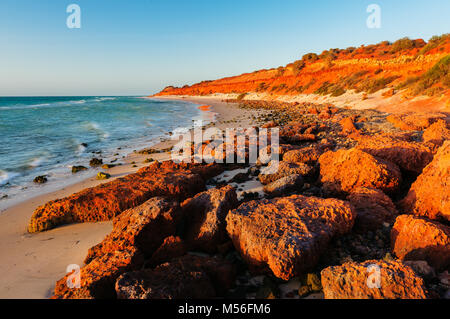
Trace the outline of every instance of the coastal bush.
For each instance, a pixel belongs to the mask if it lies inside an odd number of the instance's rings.
[[[450,55],[447,55],[438,62],[429,70],[425,74],[421,76],[417,83],[414,85],[413,92],[415,94],[420,94],[435,95],[441,92],[443,89],[432,89],[433,86],[441,84],[443,86],[450,88]]]
[[[391,51],[391,53],[396,53],[401,51],[408,50],[415,48],[419,46],[419,43],[406,37],[396,41],[392,44]]]
[[[376,79],[367,79],[362,82],[356,89],[357,93],[361,92],[374,93],[382,89],[387,88],[385,87],[399,77],[397,76],[392,76],[388,77],[384,77]]]
[[[238,101],[240,101],[244,99],[247,94],[248,93],[241,93],[241,95],[240,93],[236,99]]]
[[[418,55],[424,55],[430,51],[438,47],[443,44],[447,41],[450,40],[450,33],[449,33],[438,36],[433,36],[433,37],[429,39],[429,41],[426,46],[423,47],[418,53]]]
[[[304,55],[303,54],[302,60],[305,61],[310,62],[314,62],[318,60],[319,58],[317,54],[315,53],[308,53]]]
[[[264,82],[260,82],[262,83],[259,83],[256,89],[257,92],[262,92],[267,90],[269,86],[269,85]]]
[[[293,72],[295,76],[297,76],[305,66],[306,64],[304,60],[298,60],[293,63]]]
[[[285,68],[281,66],[277,68],[277,72],[276,77],[280,77],[283,76],[284,72],[285,72]]]

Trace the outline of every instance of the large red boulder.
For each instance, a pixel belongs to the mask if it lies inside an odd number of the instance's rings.
[[[90,249],[85,261],[87,265],[81,268],[81,289],[71,289],[66,283],[69,274],[57,282],[55,292],[55,298],[109,298],[114,297],[114,283],[118,276],[125,272],[140,269],[145,259],[153,254],[157,248],[161,246],[165,238],[175,233],[178,222],[181,218],[181,211],[177,203],[161,198],[153,198],[143,204],[124,212],[115,219],[112,232],[99,244]]]
[[[214,165],[176,164],[172,162],[155,163],[137,172],[97,186],[89,188],[65,198],[51,201],[37,208],[32,216],[28,226],[28,231],[32,233],[47,230],[65,224],[80,222],[88,222],[109,220],[129,208],[136,207],[152,197],[163,196],[181,200],[188,198],[205,189],[205,179],[215,174],[220,174],[220,167]]]
[[[148,269],[125,273],[118,278],[115,286],[118,299],[196,299],[213,298],[221,295],[233,286],[236,274],[236,271],[233,265],[225,260],[217,258],[195,256],[191,255],[185,256],[160,265],[154,269]]]
[[[355,189],[348,195],[347,200],[355,207],[357,214],[354,229],[363,232],[370,230],[375,230],[382,227],[385,223],[390,224],[394,221],[398,214],[397,210],[391,199],[381,191],[376,189],[360,187]]]
[[[450,141],[446,141],[441,147],[430,164],[426,166],[422,173],[412,185],[409,192],[406,197],[402,200],[401,205],[405,212],[427,217],[431,219],[441,219],[450,221]]]
[[[411,268],[397,261],[368,260],[362,263],[348,262],[342,265],[325,268],[321,273],[321,278],[324,295],[326,299],[427,299],[427,291],[422,278],[418,277]]]
[[[290,163],[283,161],[277,162],[279,161],[271,161],[268,166],[261,170],[261,175],[260,173],[258,177],[261,183],[265,185],[273,182],[284,177],[296,174],[301,175],[304,177],[309,177],[314,173],[314,168],[304,163]]]
[[[356,148],[375,156],[391,162],[395,164],[403,170],[419,174],[421,173],[424,167],[430,163],[436,150],[436,146],[431,143],[422,143],[414,141],[409,135],[399,135],[380,134],[376,135],[362,135],[354,137],[358,142]]]
[[[316,265],[321,254],[326,248],[330,240],[335,236],[342,235],[350,231],[353,226],[356,215],[351,205],[347,202],[335,199],[325,199],[293,195],[294,196],[266,200],[251,201],[243,204],[228,214],[227,219],[227,230],[235,247],[249,266],[253,272],[272,272],[276,277],[287,280],[300,274]]]
[[[410,215],[402,215],[397,218],[391,233],[391,242],[392,250],[401,260],[426,260],[428,264],[439,270],[444,270],[450,266],[450,227],[421,217],[417,217]]]
[[[320,178],[324,189],[328,192],[332,193],[349,192],[358,187],[368,187],[378,189],[388,193],[393,193],[397,191],[400,185],[402,179],[400,171],[396,165],[382,159],[373,156],[365,152],[355,149],[341,150],[334,152],[330,151],[325,153],[319,158],[320,168]]]
[[[228,237],[226,230],[225,219],[228,212],[238,206],[237,194],[232,186],[228,185],[224,187],[212,189],[198,194],[194,197],[186,200],[182,205],[185,218],[185,238],[188,244],[192,248],[197,249],[212,253],[216,252],[217,246],[227,241]]]

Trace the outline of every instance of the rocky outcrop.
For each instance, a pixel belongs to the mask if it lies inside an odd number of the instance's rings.
[[[115,285],[118,299],[197,299],[212,298],[222,295],[224,291],[232,287],[235,279],[236,272],[234,266],[230,263],[222,259],[216,258],[187,255],[167,263],[160,265],[154,269],[149,269],[126,273],[119,277]]]
[[[228,238],[225,227],[225,220],[226,216],[230,210],[236,208],[238,204],[237,196],[235,190],[232,186],[228,185],[221,188],[209,190],[198,194],[194,197],[186,200],[181,206],[184,212],[185,220],[184,224],[186,229],[185,234],[185,238],[188,244],[191,248],[198,249],[212,253],[216,252],[217,246],[225,242]]]
[[[368,260],[362,263],[349,262],[339,266],[329,267],[321,271],[321,278],[325,299],[427,299],[427,291],[422,278],[418,277],[411,268],[397,261]]]
[[[281,196],[284,194],[288,194],[293,191],[297,190],[301,190],[301,189],[304,184],[304,180],[302,176],[298,174],[294,174],[279,179],[269,184],[265,185],[263,189],[265,193],[272,197]]]
[[[401,203],[401,205],[405,212],[411,213],[420,216],[424,216],[433,219],[437,219],[450,220],[450,141],[446,141],[441,147],[430,164],[423,170],[423,172],[412,185],[407,195]]]
[[[267,200],[251,201],[243,204],[238,208],[230,212],[227,217],[227,230],[235,247],[249,266],[255,272],[264,272],[271,271],[276,277],[286,280],[298,275],[315,265],[332,237],[348,233],[353,226],[356,215],[349,203],[335,199],[326,199],[294,195],[292,196]]]
[[[183,239],[177,236],[170,236],[165,238],[163,242],[159,248],[153,253],[149,261],[149,264],[155,266],[171,260],[177,257],[180,257],[186,254],[188,250],[188,246]]]
[[[450,129],[448,129],[449,125],[446,120],[438,120],[433,124],[426,129],[423,134],[423,140],[426,142],[430,142],[435,144],[439,146],[443,144],[446,140],[450,140]]]
[[[446,119],[447,115],[443,113],[431,112],[423,113],[415,112],[413,113],[407,113],[393,114],[389,115],[386,119],[390,122],[396,127],[403,130],[416,130],[418,131],[423,130],[431,126],[432,124],[441,119]]]
[[[435,152],[435,145],[433,144],[421,143],[414,141],[407,135],[378,134],[372,136],[366,135],[362,135],[354,138],[358,140],[358,144],[356,148],[375,156],[391,162],[395,164],[403,170],[415,173],[420,174],[425,166],[429,164],[432,160]]]
[[[47,230],[63,224],[109,220],[126,209],[138,206],[150,198],[156,196],[163,196],[183,200],[205,189],[205,179],[211,175],[221,172],[217,165],[199,165],[177,164],[170,162],[160,163],[156,162],[148,167],[141,169],[137,173],[128,175],[95,187],[89,188],[65,198],[51,201],[36,209],[28,225],[28,231],[32,233]]]
[[[340,150],[336,152],[329,151],[323,154],[319,159],[320,167],[320,178],[324,189],[330,193],[334,193],[349,192],[358,187],[366,187],[378,189],[388,193],[393,193],[397,191],[400,185],[402,179],[400,171],[396,165],[356,149]]]
[[[287,162],[296,163],[302,163],[311,164],[317,161],[324,151],[327,151],[328,145],[323,146],[316,146],[308,147],[296,150],[292,150],[287,152],[283,155],[283,161]]]
[[[354,207],[356,209],[357,215],[354,228],[355,230],[364,232],[370,230],[375,230],[382,227],[385,223],[392,224],[398,214],[397,210],[391,199],[381,191],[373,188],[356,188],[348,195],[347,199]]]
[[[66,283],[68,275],[56,283],[55,297],[60,298],[110,298],[114,296],[114,283],[118,276],[124,272],[139,269],[146,258],[150,257],[163,242],[165,238],[175,233],[177,225],[182,213],[177,203],[159,197],[151,199],[138,207],[125,211],[114,220],[112,232],[99,244],[91,248],[85,260],[86,265],[81,270],[81,289],[70,289]]]
[[[391,233],[391,244],[392,250],[401,260],[425,260],[433,267],[439,270],[443,270],[450,266],[450,227],[424,218],[407,215],[402,215],[397,218]]]
[[[314,172],[314,168],[306,164],[302,163],[290,163],[282,161],[280,162],[275,161],[271,161],[268,166],[261,170],[261,174],[258,177],[262,184],[266,185],[284,177],[296,174],[301,175],[306,178],[311,176]]]

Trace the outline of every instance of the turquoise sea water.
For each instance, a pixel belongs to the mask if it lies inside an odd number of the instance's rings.
[[[23,196],[32,191],[39,192],[50,186],[72,177],[71,165],[80,165],[89,166],[89,160],[93,157],[102,157],[105,163],[114,158],[121,158],[131,151],[148,146],[158,141],[164,134],[177,128],[187,128],[192,126],[192,120],[200,118],[201,114],[196,105],[188,102],[155,100],[138,97],[0,97],[0,207],[12,198]],[[43,186],[33,184],[33,178],[40,175],[47,175],[49,182]]]

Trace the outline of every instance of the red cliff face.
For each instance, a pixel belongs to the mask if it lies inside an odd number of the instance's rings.
[[[350,90],[361,92],[373,93],[385,88],[392,88],[383,95],[391,96],[401,89],[406,89],[403,96],[408,97],[421,95],[450,97],[449,89],[450,83],[448,72],[450,65],[450,37],[449,34],[438,37],[434,37],[427,43],[421,39],[417,40],[401,39],[391,44],[387,41],[374,45],[362,46],[358,48],[336,49],[326,50],[319,55],[312,53],[305,55],[302,59],[276,69],[262,70],[236,76],[210,81],[205,81],[189,86],[184,86],[180,88],[169,86],[155,96],[174,95],[206,95],[216,93],[246,93],[251,92],[268,93],[274,96],[284,95],[293,96],[301,94],[310,94],[339,96]]]

